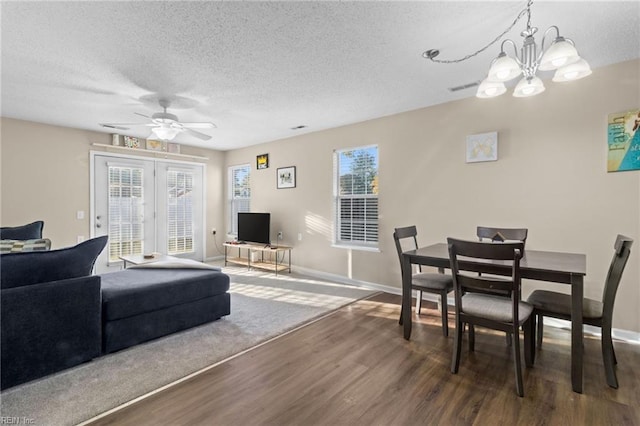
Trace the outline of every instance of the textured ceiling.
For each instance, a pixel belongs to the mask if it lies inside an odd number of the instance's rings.
[[[173,103],[169,110],[183,121],[212,121],[219,128],[202,130],[213,137],[206,143],[182,133],[174,140],[185,144],[227,150],[335,127],[475,95],[475,87],[453,93],[446,89],[483,79],[492,58],[499,52],[498,44],[464,63],[448,65],[431,63],[420,56],[425,49],[440,48],[439,60],[460,57],[477,50],[507,28],[527,2],[144,2],[1,2],[1,115],[13,118],[111,133],[98,122],[145,122],[136,112],[148,115],[159,111],[158,98],[167,98]],[[540,28],[538,42],[547,26],[558,25],[562,35],[575,40],[578,50],[593,68],[640,57],[640,2],[539,2],[533,3],[531,24]],[[524,19],[507,35],[521,45],[519,33],[526,27]],[[120,133],[141,137],[149,136],[148,128],[138,127]],[[543,74],[548,90],[552,90],[551,74]],[[290,129],[300,125],[308,126],[299,130]]]

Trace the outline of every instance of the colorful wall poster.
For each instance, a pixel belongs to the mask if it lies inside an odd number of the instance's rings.
[[[609,114],[608,119],[608,152],[607,171],[611,172],[633,170],[640,170],[640,109],[635,110]]]

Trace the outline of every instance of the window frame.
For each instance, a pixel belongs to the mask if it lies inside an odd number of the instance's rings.
[[[333,210],[334,220],[333,247],[361,250],[366,251],[379,251],[380,236],[379,233],[379,182],[380,160],[380,150],[377,144],[339,149],[334,149],[333,154]],[[356,194],[340,195],[340,155],[346,152],[355,152],[368,150],[375,147],[376,153],[376,177],[378,177],[377,190],[375,194]],[[375,228],[376,237],[375,241],[366,241],[366,230],[364,233],[365,237],[363,241],[353,240],[342,240],[341,235],[342,217],[340,207],[343,199],[375,199],[377,213],[375,220],[376,230]]]

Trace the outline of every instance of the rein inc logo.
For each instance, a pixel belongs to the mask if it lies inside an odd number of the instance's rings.
[[[0,425],[35,425],[35,419],[27,417],[22,417],[14,416],[16,417],[4,416],[0,416]]]

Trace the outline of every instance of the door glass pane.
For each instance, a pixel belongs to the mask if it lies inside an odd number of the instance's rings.
[[[194,178],[192,173],[183,171],[175,171],[169,170],[167,173],[167,238],[168,254],[190,253],[194,251],[194,243],[193,182]]]
[[[109,166],[108,174],[109,180],[108,214],[109,244],[109,262],[119,261],[119,256],[135,254],[142,254],[144,249],[143,242],[144,193],[142,185],[143,177],[143,169],[131,167]]]

